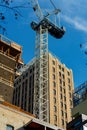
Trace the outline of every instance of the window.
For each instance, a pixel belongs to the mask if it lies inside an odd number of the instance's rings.
[[[70,79],[68,77],[68,83],[70,83]]]
[[[15,84],[18,84],[18,80],[17,83]]]
[[[61,69],[61,65],[59,65],[59,69]]]
[[[21,81],[21,79],[19,79],[19,84]]]
[[[66,101],[66,97],[64,95],[64,101]]]
[[[63,102],[61,102],[61,108],[63,108]]]
[[[57,82],[53,81],[53,87],[56,87],[56,83]]]
[[[54,98],[54,103],[56,103],[56,98]]]
[[[72,107],[72,101],[70,99],[70,104]]]
[[[66,91],[67,90],[63,89],[65,95],[66,92]]]
[[[14,127],[10,125],[7,125],[6,128],[6,130],[14,130]]]
[[[56,90],[54,88],[53,92],[55,96],[56,94]]]
[[[65,82],[63,80],[63,86],[65,86]]]
[[[60,95],[60,99],[63,99],[63,97],[61,93]]]
[[[23,75],[23,80],[25,77],[25,75]]]
[[[55,81],[55,75],[53,73],[53,78]]]
[[[60,86],[60,90],[62,93],[62,86]]]
[[[53,72],[55,72],[55,68],[53,66]]]
[[[64,120],[62,118],[62,125],[64,125]]]
[[[62,80],[60,78],[60,84],[62,84]]]
[[[26,73],[26,78],[28,75],[28,73]]]
[[[58,111],[57,110],[57,107],[55,105],[54,107],[54,112]]]
[[[64,106],[65,110],[67,108],[65,103]]]
[[[16,83],[15,82],[14,87],[16,87]]]
[[[62,73],[62,78],[65,79],[64,73],[63,75]]]
[[[64,113],[65,112],[61,111],[61,116],[64,116]]]
[[[68,76],[71,74],[69,73],[71,72],[67,71]]]
[[[61,72],[59,72],[59,76],[61,77]]]
[[[70,92],[69,95],[70,99],[72,96],[72,94]]]
[[[52,61],[53,65],[55,65],[55,61],[54,60]]]
[[[57,117],[58,116],[54,115],[54,121],[57,121]]]
[[[70,85],[68,86],[69,90],[71,90],[71,86]]]
[[[32,68],[30,68],[30,73],[32,73]]]
[[[67,113],[65,113],[65,118],[67,118]]]
[[[64,68],[62,68],[63,73],[64,72]]]

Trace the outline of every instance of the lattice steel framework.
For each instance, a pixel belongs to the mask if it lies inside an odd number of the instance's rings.
[[[36,32],[36,38],[35,53],[36,58],[35,67],[35,71],[34,86],[34,113],[37,117],[38,118],[43,121],[49,122],[49,101],[48,97],[49,99],[48,90],[48,29],[43,29],[41,25],[40,25],[39,29]]]

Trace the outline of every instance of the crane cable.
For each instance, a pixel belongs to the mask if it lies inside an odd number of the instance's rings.
[[[60,12],[62,11],[59,9],[57,9],[52,0],[50,0],[51,4],[53,5],[54,9],[58,11],[58,12],[54,14],[56,15]],[[58,26],[60,26],[60,16],[58,14]],[[56,25],[56,21],[55,19],[55,23]]]
[[[50,0],[51,3],[55,9],[57,9],[52,0]]]

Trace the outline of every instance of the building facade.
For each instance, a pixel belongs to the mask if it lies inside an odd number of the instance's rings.
[[[58,59],[59,58],[54,57],[53,55],[49,54],[49,98],[50,104],[49,102],[50,110],[50,123],[57,125],[58,125],[62,128],[66,129],[66,123],[70,121],[72,119],[71,114],[71,110],[73,107],[72,95],[74,87],[73,89],[73,87],[74,83],[73,85],[73,77],[72,70],[67,68],[64,63],[63,65]]]
[[[45,122],[43,122],[35,118],[35,116],[21,109],[20,108],[13,105],[5,101],[0,100],[0,130],[64,130],[60,128],[58,128],[58,127]]]
[[[66,123],[70,121],[71,121],[71,110],[73,106],[72,98],[73,88],[73,77],[72,70],[67,68],[67,67],[58,60],[58,58],[57,58],[50,53],[48,55],[48,87],[49,93],[48,91],[49,101],[49,121],[50,123],[60,127],[61,128],[66,129]],[[21,75],[15,80],[14,89],[13,104],[18,106],[27,111],[33,114],[34,110],[34,85],[35,63],[35,58],[33,61],[26,65],[22,68],[20,70]]]
[[[17,67],[22,64],[23,64],[23,60],[22,62],[21,57],[22,50],[21,46],[20,46],[12,41],[1,35],[0,36],[0,98],[1,96],[4,100],[9,102],[12,103],[13,92],[14,80],[16,75],[17,75],[16,71],[16,67]]]

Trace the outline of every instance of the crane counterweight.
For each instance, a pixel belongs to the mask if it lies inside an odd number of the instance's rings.
[[[43,20],[38,23],[37,23],[33,21],[31,24],[32,29],[35,31],[37,31],[40,27],[41,25],[43,29],[47,28],[49,33],[50,34],[54,37],[60,39],[58,38],[62,38],[65,32],[65,29],[63,27],[59,27],[55,25],[51,22],[49,22],[51,21],[46,18],[43,19]]]

